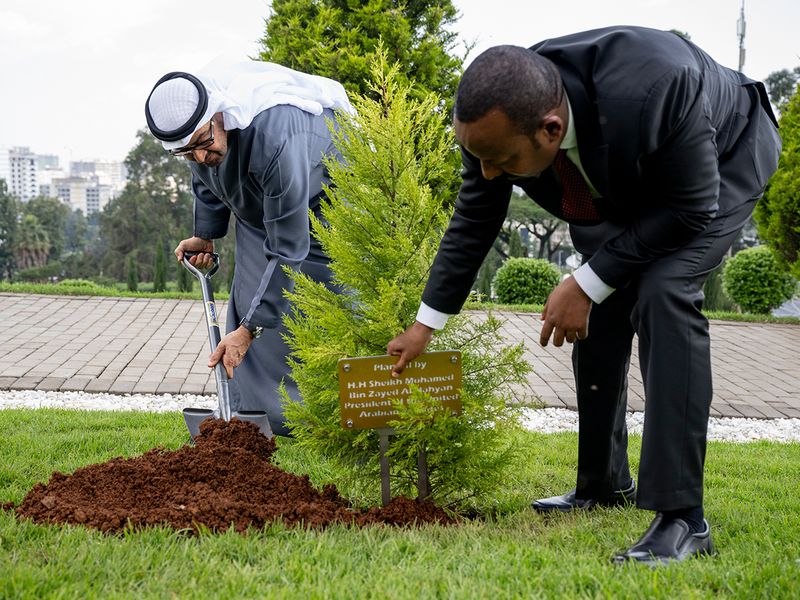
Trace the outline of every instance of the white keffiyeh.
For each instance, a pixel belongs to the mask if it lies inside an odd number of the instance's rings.
[[[341,84],[328,78],[302,73],[273,63],[257,61],[234,61],[221,56],[193,75],[201,81],[208,92],[208,106],[193,131],[183,138],[172,142],[162,141],[163,147],[168,150],[186,146],[194,133],[209,121],[215,113],[222,112],[225,130],[247,128],[258,113],[274,106],[288,104],[318,116],[326,108],[349,113],[355,112]],[[200,96],[194,85],[187,79],[179,77],[164,82],[156,87],[149,98],[148,107],[154,123],[160,129],[168,131],[177,129],[188,122],[198,106]]]

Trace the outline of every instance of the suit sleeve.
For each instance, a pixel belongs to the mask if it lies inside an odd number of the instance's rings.
[[[426,305],[438,311],[449,314],[458,313],[469,294],[477,273],[499,232],[505,219],[513,186],[501,176],[490,181],[483,178],[478,160],[462,148],[462,181],[453,215],[442,239],[421,299]]]
[[[257,178],[263,191],[263,225],[267,235],[263,248],[266,266],[259,285],[246,316],[249,321],[267,328],[277,328],[288,305],[283,291],[293,289],[293,281],[282,267],[287,266],[296,271],[308,255],[310,244],[309,201],[310,180],[310,162],[308,142],[302,134],[295,134],[281,141],[260,172],[250,174]],[[260,152],[254,143],[253,153]]]
[[[230,210],[224,203],[220,201],[202,181],[192,174],[192,188],[195,199],[193,206],[193,235],[202,238],[211,240],[221,238],[226,235],[230,218]]]
[[[631,225],[619,235],[602,246],[588,262],[593,271],[609,286],[619,288],[627,283],[650,263],[681,248],[706,227],[717,212],[720,180],[716,148],[709,104],[703,92],[701,74],[687,67],[676,73],[672,72],[660,79],[650,92],[641,115],[642,149],[641,170],[652,196],[642,199],[643,210],[633,218]]]

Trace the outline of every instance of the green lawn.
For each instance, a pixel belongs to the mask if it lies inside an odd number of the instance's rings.
[[[110,537],[78,527],[50,527],[17,521],[11,512],[0,512],[0,598],[236,598],[240,597],[325,598],[694,598],[699,597],[800,598],[800,444],[753,443],[749,444],[713,443],[709,446],[706,508],[720,555],[654,570],[636,565],[620,567],[609,563],[610,555],[630,544],[646,528],[652,514],[634,509],[599,509],[587,514],[540,516],[527,507],[532,498],[568,490],[574,479],[576,435],[523,433],[518,441],[530,456],[529,463],[487,509],[495,516],[458,527],[431,526],[419,529],[333,527],[320,533],[275,525],[244,537],[234,533],[190,537],[159,529]],[[136,455],[159,444],[174,449],[187,439],[180,415],[39,410],[0,410],[0,502],[19,502],[34,482],[45,481],[53,470],[65,471],[120,455]],[[304,455],[290,442],[282,443],[277,457],[285,467],[329,477],[333,470]],[[636,468],[639,438],[631,437],[632,463]]]

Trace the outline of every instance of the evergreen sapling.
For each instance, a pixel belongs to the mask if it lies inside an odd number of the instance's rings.
[[[327,163],[334,187],[327,190],[331,202],[323,208],[324,223],[312,218],[312,229],[331,260],[335,290],[296,273],[290,314],[286,317],[293,375],[305,402],[293,402],[284,391],[285,414],[297,443],[337,462],[347,476],[343,484],[372,501],[379,497],[378,435],[374,430],[347,430],[341,427],[336,362],[342,358],[385,354],[387,342],[414,321],[421,295],[449,214],[448,190],[452,188],[452,155],[456,147],[435,94],[414,101],[407,87],[398,82],[396,66],[389,68],[384,56],[374,63],[370,97],[355,98],[356,116],[341,116],[333,138],[345,161]],[[435,336],[429,350],[460,349],[463,369],[462,415],[437,411],[438,402],[416,389],[407,403],[394,403],[399,412],[390,446],[393,494],[411,494],[416,486],[418,449],[425,448],[433,500],[460,509],[513,478],[514,432],[518,427],[519,403],[515,402],[512,386],[519,390],[529,369],[522,357],[523,346],[504,347],[499,332],[502,323],[490,314],[451,317],[447,327]]]

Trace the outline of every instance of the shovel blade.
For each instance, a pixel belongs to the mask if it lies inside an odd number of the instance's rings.
[[[238,418],[239,420],[251,422],[257,425],[261,433],[268,438],[273,438],[273,432],[266,412],[262,411],[237,411],[232,413],[231,418]]]
[[[200,424],[205,420],[209,418],[216,419],[220,418],[219,409],[197,408],[188,407],[182,411],[187,428],[193,441],[200,434]],[[273,434],[266,411],[237,411],[232,413],[231,417],[244,421],[251,422],[258,426],[260,432],[268,438],[272,438]]]
[[[202,408],[184,408],[182,412],[184,417],[185,423],[193,440],[200,434],[200,424],[205,420],[209,418],[213,419],[218,418],[219,414],[217,410]]]

